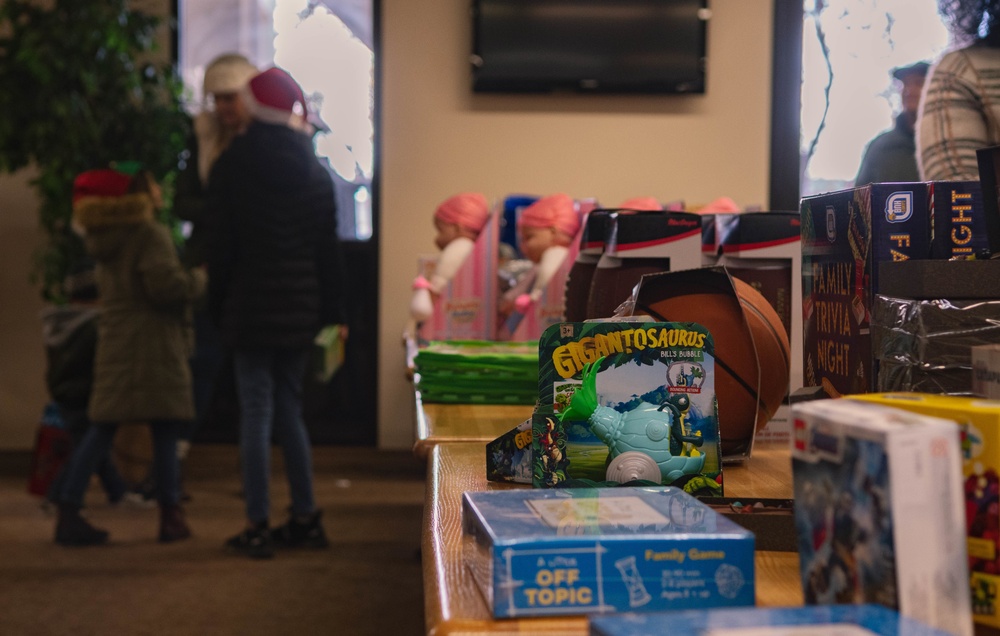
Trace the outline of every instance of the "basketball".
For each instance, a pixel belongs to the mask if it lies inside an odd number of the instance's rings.
[[[688,270],[682,278],[667,274],[644,278],[634,314],[647,314],[659,321],[690,322],[701,324],[709,330],[715,343],[716,369],[715,387],[717,399],[722,453],[725,458],[748,453],[756,429],[763,426],[777,412],[789,388],[790,348],[787,333],[777,312],[761,294],[745,282],[731,277],[721,268],[707,268],[694,275]]]

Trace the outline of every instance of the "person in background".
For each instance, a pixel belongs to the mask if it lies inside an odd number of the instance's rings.
[[[194,418],[188,360],[193,342],[191,331],[191,303],[203,293],[206,284],[204,271],[183,268],[167,228],[155,220],[155,211],[162,203],[160,188],[148,171],[129,174],[111,169],[85,171],[74,180],[73,225],[83,235],[87,251],[97,264],[97,286],[101,301],[93,385],[87,410],[92,424],[72,453],[60,493],[55,542],[65,545],[93,545],[107,542],[108,533],[93,526],[79,514],[89,482],[99,462],[107,456],[119,423],[149,422],[153,439],[153,465],[157,480],[157,496],[160,509],[159,542],[172,542],[191,535],[179,503],[177,433],[181,422]]]
[[[930,68],[918,117],[917,132],[918,164],[922,180],[977,180],[979,176],[976,150],[1000,144],[1000,4],[1000,0],[939,0],[939,9],[960,48],[946,53]]]
[[[246,528],[226,542],[227,548],[254,558],[270,558],[277,547],[323,548],[329,545],[314,498],[311,447],[302,412],[303,381],[316,334],[326,325],[345,325],[343,263],[336,228],[336,204],[332,176],[315,155],[304,93],[286,71],[272,67],[249,80],[243,95],[254,120],[217,160],[209,178],[209,208],[213,214],[209,258],[209,309],[232,352],[240,413],[240,455],[246,514]],[[291,498],[290,516],[286,523],[271,530],[269,489],[272,427],[281,446]],[[346,340],[346,325],[340,335]]]
[[[239,54],[227,53],[214,58],[206,68],[203,83],[203,110],[195,116],[193,124],[194,135],[188,144],[188,155],[176,181],[173,211],[178,217],[189,224],[190,233],[184,245],[183,262],[188,267],[206,266],[207,258],[206,202],[209,173],[214,163],[235,137],[243,132],[251,120],[241,92],[246,82],[259,71],[247,58]],[[179,433],[177,455],[182,462],[187,458],[192,440],[198,429],[206,423],[224,365],[225,355],[219,332],[212,322],[203,303],[197,303],[194,312],[195,348],[191,362],[196,418]]]
[[[44,339],[46,351],[46,385],[53,403],[69,434],[74,447],[78,446],[90,423],[87,412],[93,380],[93,368],[97,343],[97,323],[100,310],[93,262],[88,259],[74,268],[66,278],[63,284],[69,299],[67,304],[46,309],[42,314]],[[100,460],[95,470],[109,502],[114,505],[124,501],[137,504],[146,504],[140,493],[132,492],[109,454]],[[59,495],[65,482],[66,468],[64,465],[51,484],[45,498],[54,506],[58,505]]]
[[[855,182],[856,187],[871,183],[894,182],[911,182],[919,180],[916,155],[915,128],[922,90],[929,66],[927,62],[919,62],[908,66],[895,68],[892,73],[899,86],[902,106],[902,111],[896,116],[893,128],[878,135],[867,145]]]

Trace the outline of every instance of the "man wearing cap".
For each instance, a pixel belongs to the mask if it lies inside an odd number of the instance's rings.
[[[866,148],[855,182],[856,187],[870,183],[920,181],[916,157],[915,128],[921,92],[929,66],[926,62],[919,62],[912,65],[894,69],[893,76],[900,84],[902,111],[897,115],[894,127],[874,138]]]
[[[328,545],[314,497],[310,442],[302,414],[303,379],[315,336],[325,325],[346,325],[342,258],[336,232],[336,208],[333,182],[329,171],[318,161],[312,143],[308,107],[301,88],[287,72],[272,67],[249,80],[242,95],[253,119],[243,134],[235,138],[216,162],[209,176],[210,243],[209,248],[209,309],[232,353],[240,413],[240,448],[246,512],[246,528],[227,542],[228,548],[255,558],[271,558],[274,547],[322,548]],[[292,502],[287,523],[271,529],[269,490],[272,429],[280,442]]]

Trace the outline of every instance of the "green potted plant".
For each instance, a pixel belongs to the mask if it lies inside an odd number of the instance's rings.
[[[45,299],[60,303],[65,297],[62,285],[68,270],[82,255],[82,244],[70,229],[73,178],[84,170],[108,166],[119,160],[140,161],[160,179],[169,200],[170,187],[188,134],[190,121],[182,106],[183,85],[172,65],[151,63],[157,52],[155,33],[161,19],[130,7],[127,0],[84,2],[77,0],[5,0],[0,3],[0,87],[0,170],[11,173],[33,164],[38,173],[32,184],[40,196],[39,220],[47,239],[36,255],[32,275]]]

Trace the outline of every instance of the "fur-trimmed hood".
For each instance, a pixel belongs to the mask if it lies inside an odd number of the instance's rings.
[[[105,261],[117,253],[137,224],[154,223],[154,207],[152,198],[147,193],[131,193],[121,196],[110,197],[100,196],[90,196],[84,197],[75,202],[73,208],[73,225],[75,230],[84,236],[88,251],[98,261]]]

